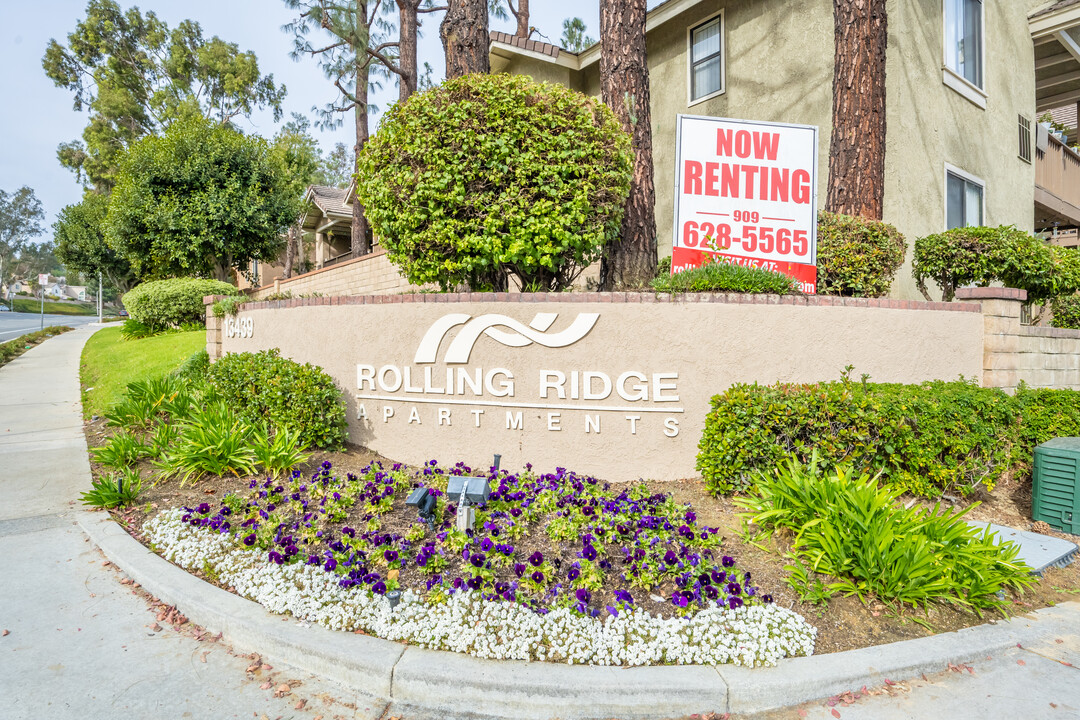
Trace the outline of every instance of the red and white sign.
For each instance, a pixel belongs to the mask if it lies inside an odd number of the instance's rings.
[[[701,265],[707,258],[773,270],[797,279],[803,292],[816,292],[817,166],[817,127],[680,115],[678,121],[674,235],[672,273]]]
[[[48,284],[49,280],[49,274],[38,274],[38,285],[44,286]]]

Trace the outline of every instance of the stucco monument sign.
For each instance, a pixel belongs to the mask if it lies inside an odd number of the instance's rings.
[[[609,480],[694,477],[697,449],[712,396],[736,382],[814,381],[837,378],[848,363],[878,380],[900,382],[976,375],[981,365],[981,317],[977,312],[927,311],[878,306],[849,307],[840,298],[709,295],[684,299],[633,293],[479,294],[323,298],[247,304],[220,342],[223,353],[278,348],[285,357],[323,367],[343,391],[348,407],[350,440],[395,460],[418,465],[432,458],[484,468],[498,452],[506,468],[519,469],[530,463],[549,472],[559,465]]]
[[[675,218],[672,263],[672,273],[700,265],[710,256],[718,256],[727,262],[771,269],[797,279],[803,292],[812,293],[816,290],[817,127],[679,115],[675,181]]]

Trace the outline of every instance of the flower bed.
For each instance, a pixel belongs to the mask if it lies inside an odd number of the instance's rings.
[[[716,529],[697,525],[694,511],[640,485],[614,488],[561,469],[550,475],[487,473],[493,491],[487,503],[477,508],[475,533],[453,530],[456,507],[445,495],[448,474],[469,475],[472,469],[459,464],[447,472],[432,462],[418,473],[372,465],[359,475],[336,476],[327,462],[309,479],[297,473],[285,480],[252,481],[249,496],[228,495],[216,509],[207,503],[162,514],[145,525],[147,536],[166,557],[187,568],[200,570],[276,612],[285,612],[341,630],[362,630],[382,637],[489,658],[600,664],[708,663],[773,664],[781,657],[812,653],[816,631],[798,614],[776,606],[721,549]],[[427,487],[439,502],[430,528],[403,501],[413,487]],[[386,592],[401,589],[401,600],[393,609]]]

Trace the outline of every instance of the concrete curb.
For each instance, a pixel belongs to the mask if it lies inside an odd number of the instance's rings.
[[[411,718],[512,718],[520,720],[615,718],[630,720],[712,712],[746,714],[779,709],[859,688],[945,670],[949,663],[968,663],[1040,637],[1074,631],[1080,620],[1080,603],[1071,602],[1014,619],[929,637],[834,654],[783,660],[776,668],[754,669],[731,666],[684,666],[621,668],[484,660],[455,653],[428,650],[371,637],[332,631],[316,626],[304,627],[269,613],[258,604],[208,584],[147,550],[104,513],[82,512],[76,517],[80,526],[109,559],[152,594],[181,610],[192,621],[223,636],[241,651],[254,652],[344,684],[395,714],[406,714]]]

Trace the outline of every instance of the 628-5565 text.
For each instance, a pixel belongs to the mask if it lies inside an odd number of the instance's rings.
[[[786,228],[776,228],[760,225],[746,224],[741,226],[741,237],[732,237],[732,226],[727,223],[714,223],[691,220],[684,223],[682,229],[682,246],[689,248],[711,249],[714,243],[717,250],[729,250],[733,245],[740,246],[744,253],[777,253],[784,255],[806,256],[809,249],[807,232],[803,230],[793,230]],[[758,214],[746,212],[735,215],[753,216],[753,222]]]

